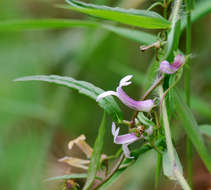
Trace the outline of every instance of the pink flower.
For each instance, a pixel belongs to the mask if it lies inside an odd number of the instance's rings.
[[[144,139],[144,136],[141,134],[139,137],[135,134],[137,133],[129,133],[122,135],[118,135],[119,133],[120,128],[117,128],[116,130],[116,126],[114,122],[112,124],[112,133],[114,137],[114,143],[117,144],[121,144],[122,146],[123,151],[125,155],[125,157],[130,158],[134,158],[130,156],[130,151],[128,147],[128,145],[129,145],[141,139]],[[151,135],[153,132],[153,127],[151,126],[146,130],[144,131],[149,135]]]
[[[116,91],[107,91],[101,94],[97,97],[97,101],[99,101],[103,98],[107,96],[113,95],[119,98],[122,103],[123,103],[130,108],[139,111],[146,112],[150,112],[151,110],[155,105],[154,106],[154,101],[150,99],[148,100],[141,101],[137,101],[131,98],[124,92],[122,88],[123,86],[127,86],[131,84],[130,78],[131,80],[132,76],[133,75],[128,75],[126,76],[120,80],[119,86],[116,89]]]
[[[167,61],[165,60],[160,63],[160,71],[167,74],[172,74],[176,72],[183,64],[184,66],[185,60],[185,59],[183,55],[181,54],[180,54],[176,56],[173,63],[171,64]]]

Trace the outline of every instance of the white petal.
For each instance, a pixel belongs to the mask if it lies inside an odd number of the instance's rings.
[[[129,144],[123,144],[122,147],[123,151],[125,155],[125,157],[130,158],[135,158],[130,156],[130,151],[128,147]]]
[[[103,98],[107,96],[114,95],[114,96],[118,96],[118,94],[116,92],[112,91],[107,91],[105,92],[104,92],[99,95],[98,96],[96,100],[97,102],[101,100]]]
[[[128,75],[126,76],[120,80],[119,86],[127,86],[132,83],[129,81],[133,76],[134,75]]]
[[[116,126],[114,122],[112,122],[112,135],[115,136],[116,128]]]
[[[149,135],[152,135],[153,131],[153,126],[150,126],[149,128],[144,131]]]

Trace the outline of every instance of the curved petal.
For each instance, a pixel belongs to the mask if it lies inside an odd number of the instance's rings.
[[[173,61],[172,65],[175,69],[179,69],[185,62],[185,58],[182,54],[178,54],[174,59],[174,63]]]
[[[137,101],[131,98],[123,91],[121,87],[118,87],[117,89],[118,97],[123,103],[132,109],[139,111],[147,112],[151,111],[151,110],[155,105],[154,106],[154,102],[153,100]]]
[[[116,92],[112,91],[107,91],[105,92],[104,92],[99,95],[98,96],[96,100],[97,102],[101,100],[103,98],[107,96],[114,95],[114,96],[118,96],[118,94]]]
[[[140,137],[137,137],[135,133],[127,133],[129,134],[125,134],[123,135],[117,136],[114,138],[114,142],[117,144],[123,144],[132,143],[140,139]]]
[[[160,71],[167,74],[172,74],[177,71],[173,70],[172,69],[172,68],[169,62],[165,60],[166,61],[162,61],[160,64]]]

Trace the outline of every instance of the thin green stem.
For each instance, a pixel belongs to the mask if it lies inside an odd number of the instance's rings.
[[[187,15],[186,16],[187,25],[186,30],[186,54],[189,55],[191,52],[191,12],[192,4],[191,0],[185,0],[186,12]],[[191,187],[193,187],[193,147],[191,142],[190,139],[187,138],[186,147],[187,166],[188,181]],[[190,66],[190,56],[188,56],[186,61],[186,66],[184,71],[185,91],[186,102],[189,107],[190,105]]]
[[[157,153],[157,162],[156,167],[155,182],[155,189],[157,189],[159,181],[160,173],[162,165],[162,154],[161,153]]]
[[[171,134],[170,130],[168,117],[167,112],[165,100],[163,100],[162,107],[162,114],[163,123],[165,134],[167,147],[167,151],[173,171],[173,173],[179,183],[184,190],[191,190],[191,189],[183,176],[178,169],[178,166],[176,164],[176,159],[174,153],[174,149],[172,141]],[[163,97],[164,92],[163,91],[163,87],[161,86],[160,85],[158,89],[160,98]]]

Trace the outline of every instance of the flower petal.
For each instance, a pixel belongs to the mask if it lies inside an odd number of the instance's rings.
[[[126,158],[135,158],[130,156],[130,151],[128,147],[129,144],[123,144],[122,147],[124,154]]]
[[[151,134],[152,136],[153,130],[153,126],[150,126],[149,128],[144,131],[150,136]]]
[[[172,74],[177,71],[173,70],[172,69],[172,68],[169,62],[165,60],[161,62],[160,65],[160,71],[167,74]]]
[[[160,71],[167,74],[172,74],[176,72],[185,62],[185,57],[181,54],[177,55],[174,59],[174,61],[171,65],[168,61],[165,60],[160,63]]]
[[[112,122],[112,134],[114,137],[114,139],[118,136],[120,128],[117,128],[116,130],[116,126],[114,122]]]
[[[132,75],[128,75],[126,76],[120,80],[119,86],[121,87],[122,86],[127,86],[131,84],[131,82],[129,80],[134,76]]]
[[[178,54],[174,59],[174,63],[173,61],[172,65],[175,69],[179,69],[185,62],[185,58],[182,54]]]
[[[132,143],[140,139],[140,137],[137,137],[135,133],[130,133],[126,134],[117,136],[116,137],[114,140],[115,143],[118,144]]]
[[[107,96],[114,95],[114,96],[118,96],[118,94],[116,92],[112,91],[107,91],[105,92],[104,92],[99,95],[98,96],[96,100],[97,102],[101,100],[103,98]]]
[[[147,112],[151,111],[151,110],[155,105],[154,106],[154,102],[153,100],[137,101],[131,98],[123,91],[121,87],[118,87],[117,89],[118,97],[123,103],[132,109],[139,111]]]

